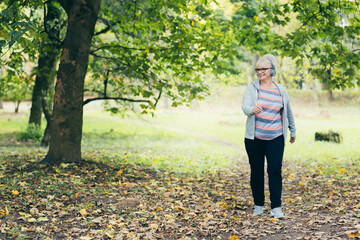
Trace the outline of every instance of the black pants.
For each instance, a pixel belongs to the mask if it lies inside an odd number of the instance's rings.
[[[245,145],[251,169],[250,183],[254,200],[255,205],[262,206],[264,205],[265,198],[264,191],[264,161],[266,155],[267,163],[267,171],[269,179],[269,184],[271,207],[272,209],[281,206],[282,180],[282,171],[281,173],[283,155],[284,151],[284,139],[283,135],[282,135],[272,140],[265,140],[255,139],[253,140],[245,138]]]

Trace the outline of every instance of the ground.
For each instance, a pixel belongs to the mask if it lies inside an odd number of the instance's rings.
[[[85,156],[83,163],[54,166],[40,165],[36,162],[43,157],[42,153],[34,153],[19,155],[3,154],[0,173],[1,189],[0,196],[2,200],[0,204],[0,239],[180,239],[350,239],[359,237],[360,226],[359,175],[335,177],[332,181],[321,173],[321,168],[317,171],[310,171],[293,163],[284,163],[284,177],[283,210],[286,215],[285,220],[272,219],[267,209],[262,217],[252,216],[253,204],[249,187],[249,171],[245,160],[240,160],[236,167],[230,171],[196,174],[180,174],[158,170],[146,165],[134,165],[127,162],[125,155],[120,159],[114,159],[106,164],[98,160],[101,153],[95,153]],[[269,207],[268,200],[265,209]]]
[[[249,182],[249,168],[243,146],[243,134],[245,119],[239,106],[229,109],[202,111],[165,111],[157,114],[157,118],[116,118],[99,111],[86,108],[83,139],[83,162],[50,166],[38,164],[48,149],[38,148],[39,142],[20,141],[17,136],[19,132],[24,130],[28,119],[25,111],[17,115],[3,111],[0,118],[0,239],[204,239],[360,239],[360,162],[359,155],[360,113],[357,105],[351,108],[329,108],[329,116],[304,116],[310,108],[295,108],[298,136],[295,144],[287,145],[283,168],[283,211],[286,216],[283,220],[273,219],[270,215],[269,193],[266,192],[265,214],[261,216],[252,216],[253,204]],[[345,138],[343,144],[333,144],[313,141],[314,132],[323,129],[340,130]],[[321,110],[311,108],[315,113]]]

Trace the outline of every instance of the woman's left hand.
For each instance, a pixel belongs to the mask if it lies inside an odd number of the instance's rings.
[[[290,143],[293,144],[295,142],[296,138],[297,137],[291,137],[290,139]]]

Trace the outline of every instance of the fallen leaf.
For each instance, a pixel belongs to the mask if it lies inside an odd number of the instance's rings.
[[[353,232],[349,232],[348,235],[350,238],[355,238],[359,236],[360,236],[360,235],[359,231],[351,231]]]
[[[89,214],[86,210],[87,209],[81,209],[80,212],[83,216],[85,216]]]
[[[12,190],[12,194],[15,195],[19,195],[19,192],[16,190]]]
[[[100,222],[104,221],[103,217],[98,217],[94,219],[93,218],[92,222],[97,223],[102,223]]]
[[[0,214],[9,215],[9,212],[6,206],[5,205],[4,211],[0,211]]]

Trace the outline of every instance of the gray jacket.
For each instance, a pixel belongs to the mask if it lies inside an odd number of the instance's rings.
[[[258,95],[260,82],[259,80],[251,83],[247,88],[245,92],[243,97],[242,110],[247,116],[245,138],[254,140],[255,124],[255,115],[252,111],[255,106],[258,99]],[[296,132],[295,123],[294,119],[289,100],[288,94],[285,87],[280,84],[274,82],[279,89],[282,97],[284,106],[281,112],[282,121],[283,125],[283,129],[284,141],[286,142],[287,134],[287,130],[289,127],[291,137],[296,137]]]

